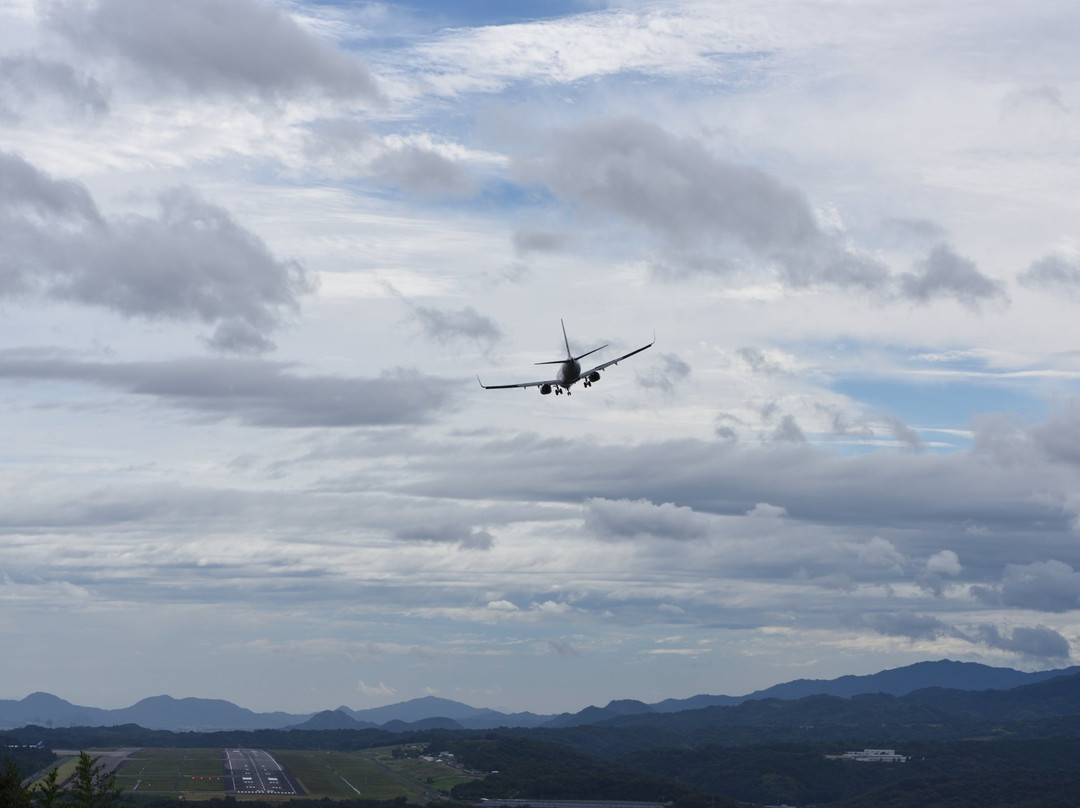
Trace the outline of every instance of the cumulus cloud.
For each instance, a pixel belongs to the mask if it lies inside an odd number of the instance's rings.
[[[916,575],[916,581],[920,587],[938,597],[944,596],[946,584],[945,577],[956,577],[963,571],[957,553],[951,550],[944,550],[935,554],[928,559],[923,570]]]
[[[951,550],[944,550],[935,554],[928,559],[926,565],[926,571],[934,574],[956,576],[961,573],[962,567],[957,553]]]
[[[658,274],[674,277],[705,274],[731,277],[748,273],[758,278],[765,273],[791,288],[828,286],[872,292],[886,299],[896,295],[921,304],[949,297],[976,311],[983,303],[1009,299],[1001,283],[986,276],[974,263],[940,242],[909,272],[895,276],[885,264],[853,246],[842,232],[823,225],[806,196],[759,168],[729,162],[715,157],[696,139],[673,135],[654,123],[633,117],[597,118],[553,135],[549,155],[518,164],[521,177],[542,182],[556,194],[571,199],[585,215],[618,216],[657,235],[664,244],[663,257],[654,264]],[[905,220],[903,230],[925,234],[938,231],[923,221]]]
[[[800,428],[793,415],[789,414],[784,414],[781,418],[779,423],[769,436],[768,438],[772,443],[791,444],[806,444],[807,440],[801,428]]]
[[[369,178],[376,179],[420,197],[467,196],[475,190],[475,183],[466,163],[472,154],[457,144],[444,142],[425,134],[403,135],[380,135],[355,119],[340,118],[320,121],[313,124],[304,141],[304,155],[313,166],[333,178]]]
[[[297,374],[289,364],[242,359],[184,359],[158,362],[90,362],[51,352],[0,351],[0,379],[79,382],[156,399],[162,403],[210,418],[233,417],[246,424],[263,427],[336,427],[420,423],[451,404],[453,383],[407,370],[388,371],[375,378],[354,378]]]
[[[80,183],[49,177],[19,156],[0,152],[0,227],[7,235],[0,244],[0,295],[38,295],[107,309],[129,317],[202,322],[216,327],[209,340],[213,348],[241,352],[262,352],[274,347],[269,335],[300,309],[300,297],[312,290],[314,284],[298,261],[278,260],[258,236],[239,225],[227,211],[202,199],[189,189],[175,189],[161,194],[158,217],[129,216],[112,221],[101,214],[88,191]]]
[[[1015,627],[1010,636],[1003,635],[995,625],[984,625],[979,627],[976,638],[990,647],[1041,659],[1068,659],[1071,655],[1071,648],[1067,639],[1057,631],[1042,625],[1031,627]]]
[[[881,290],[890,280],[886,267],[847,248],[837,236],[822,230],[806,197],[758,168],[726,162],[713,157],[699,141],[670,134],[657,125],[638,118],[598,118],[554,135],[550,156],[521,166],[522,176],[543,182],[556,193],[573,199],[584,211],[619,215],[654,232],[665,241],[676,274],[698,273],[729,274],[739,267],[726,256],[737,250],[774,267],[782,281],[796,288],[821,284]]]
[[[44,6],[46,23],[82,53],[129,69],[138,80],[147,82],[157,89],[212,95],[252,95],[275,99],[313,92],[344,98],[376,99],[379,95],[374,79],[359,61],[306,31],[289,15],[269,3],[258,0],[157,0],[153,4],[135,0],[54,0]]]
[[[615,539],[647,536],[680,540],[700,539],[708,535],[709,523],[707,518],[694,512],[692,508],[666,503],[657,505],[645,499],[633,501],[625,499],[611,500],[600,498],[591,498],[585,501],[585,523],[587,528],[600,538]]]
[[[1062,295],[1071,299],[1080,298],[1080,261],[1077,257],[1058,254],[1051,254],[1037,260],[1026,270],[1017,277],[1020,284],[1029,288],[1055,295]]]
[[[422,195],[464,195],[473,191],[473,183],[469,174],[461,164],[432,149],[413,144],[406,143],[394,148],[385,150],[371,162],[371,169],[373,174],[409,191]]]
[[[924,303],[940,297],[951,297],[970,309],[978,310],[983,302],[1007,300],[1007,295],[1002,284],[981,273],[974,262],[958,254],[946,244],[936,244],[927,256],[916,264],[915,269],[900,276],[899,283],[901,294],[912,301]]]
[[[786,508],[763,502],[759,502],[751,509],[746,512],[746,516],[763,519],[773,519],[782,518],[787,516],[787,512]]]
[[[972,586],[972,593],[988,605],[1001,605],[1050,612],[1065,612],[1080,608],[1080,572],[1075,571],[1069,564],[1056,560],[1050,560],[1021,565],[1008,563],[1000,585],[991,587]]]

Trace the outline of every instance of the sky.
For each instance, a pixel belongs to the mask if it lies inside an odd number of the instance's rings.
[[[47,691],[78,704],[116,709],[157,694],[227,699],[255,711],[364,708],[433,695],[500,710],[557,713],[621,698],[652,702],[702,693],[738,695],[795,678],[835,678],[946,657],[1032,671],[1069,666],[1080,657],[1080,100],[1080,6],[1063,0],[953,2],[812,0],[335,3],[324,0],[0,0],[0,648],[0,699]],[[575,355],[605,344],[597,362],[655,343],[568,397],[479,387],[543,379],[563,353],[562,319]]]

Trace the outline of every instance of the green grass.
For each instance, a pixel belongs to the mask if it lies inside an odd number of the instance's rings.
[[[226,782],[223,777],[222,755],[220,749],[197,749],[143,748],[132,754],[117,771],[116,784],[126,792],[145,793],[169,793],[192,794],[220,793],[225,790]]]
[[[412,792],[400,784],[370,761],[351,753],[298,750],[276,750],[272,753],[287,768],[307,794],[312,797],[355,798],[358,791],[364,798],[387,799],[402,795],[411,796]]]

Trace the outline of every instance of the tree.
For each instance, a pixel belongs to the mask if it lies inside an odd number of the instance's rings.
[[[58,769],[53,766],[38,786],[32,790],[31,794],[35,808],[57,808],[61,805],[62,787],[58,780]]]
[[[6,808],[30,808],[31,804],[29,792],[22,787],[20,774],[18,768],[10,758],[6,758],[4,768],[0,775],[0,804]]]
[[[80,752],[79,760],[65,802],[76,808],[111,808],[119,803],[122,790],[115,785],[115,775],[111,772],[106,772],[104,764],[95,765],[92,757],[84,752]]]

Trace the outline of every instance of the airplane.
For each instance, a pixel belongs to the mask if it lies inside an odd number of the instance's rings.
[[[537,387],[542,395],[547,395],[553,392],[557,395],[564,393],[571,395],[571,386],[579,381],[583,382],[583,387],[590,387],[599,380],[601,371],[650,347],[655,343],[655,334],[652,342],[631,352],[585,371],[581,370],[580,360],[608,346],[604,345],[575,357],[571,352],[563,320],[559,320],[562,326],[567,355],[565,359],[537,362],[536,365],[559,364],[560,368],[555,379],[503,385],[484,385],[477,375],[477,379],[483,389],[503,389]]]

